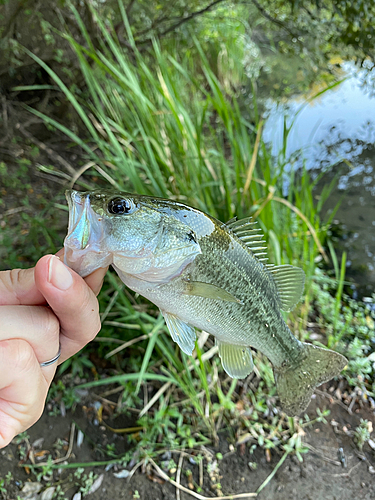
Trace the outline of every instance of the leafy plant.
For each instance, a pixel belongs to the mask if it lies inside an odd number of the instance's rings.
[[[372,431],[372,425],[368,420],[362,419],[360,421],[360,425],[355,429],[354,434],[354,439],[355,443],[359,449],[361,452],[362,450],[364,445],[370,438],[370,433],[371,435],[370,428]]]

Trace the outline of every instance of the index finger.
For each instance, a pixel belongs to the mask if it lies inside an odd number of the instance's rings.
[[[0,272],[0,305],[45,305],[47,300],[35,284],[35,267],[27,269],[13,269]],[[106,270],[102,269],[98,269],[84,279],[88,285],[97,296],[99,294]],[[63,259],[64,249],[60,249],[55,255]]]
[[[0,272],[0,305],[41,305],[45,304],[45,298],[35,285],[34,274],[34,268],[28,269],[14,269]]]

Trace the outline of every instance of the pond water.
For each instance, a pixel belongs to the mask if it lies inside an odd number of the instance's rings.
[[[277,155],[282,145],[284,116],[290,126],[294,120],[287,142],[287,156],[291,158],[290,168],[296,168],[305,162],[307,168],[316,170],[329,169],[324,179],[328,183],[335,174],[338,178],[338,184],[324,206],[325,211],[332,210],[341,199],[341,204],[335,217],[344,230],[344,236],[339,245],[339,250],[346,250],[348,255],[348,266],[347,275],[353,278],[361,295],[371,295],[375,290],[375,97],[375,86],[370,86],[366,80],[368,72],[355,70],[349,63],[343,66],[347,78],[340,84],[307,104],[301,99],[293,99],[283,104],[268,103],[268,116],[263,136],[266,142],[272,143],[273,154]]]

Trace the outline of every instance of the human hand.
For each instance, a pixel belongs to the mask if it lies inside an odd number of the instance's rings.
[[[84,279],[62,263],[57,256],[47,255],[40,259],[34,268],[23,270],[18,269],[0,272],[0,448],[6,446],[15,436],[35,423],[42,414],[48,390],[56,370],[57,362],[42,368],[40,364],[56,357],[61,344],[60,363],[69,358],[95,337],[100,329],[99,307],[96,297],[99,292],[107,269],[99,269]],[[63,256],[63,250],[56,255]]]

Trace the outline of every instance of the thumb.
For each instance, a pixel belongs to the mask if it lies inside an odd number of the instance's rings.
[[[62,263],[57,256],[48,255],[39,260],[36,266],[35,273],[36,285],[45,298],[47,302],[60,322],[61,362],[74,354],[95,337],[100,329],[99,307],[98,302],[93,291],[81,277]],[[105,271],[103,268],[101,275],[95,274],[96,284],[100,283],[104,276]]]

